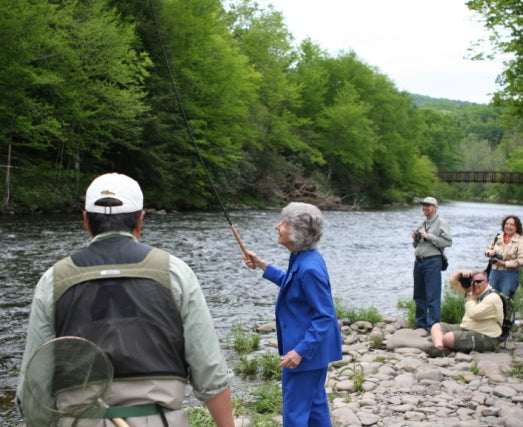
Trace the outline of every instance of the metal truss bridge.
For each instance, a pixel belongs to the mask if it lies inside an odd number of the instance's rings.
[[[476,183],[495,183],[518,184],[523,184],[523,173],[515,172],[482,171],[438,171],[437,175],[442,181],[447,182]]]

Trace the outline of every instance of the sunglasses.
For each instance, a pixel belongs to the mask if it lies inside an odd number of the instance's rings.
[[[481,283],[485,281],[485,279],[480,279],[476,280],[472,280],[471,283],[473,284],[477,284]]]

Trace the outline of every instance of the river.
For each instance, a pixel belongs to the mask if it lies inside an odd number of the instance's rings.
[[[417,205],[369,211],[326,211],[324,235],[318,248],[325,257],[331,279],[333,294],[351,308],[375,308],[382,314],[401,314],[397,307],[398,299],[411,299],[413,256],[410,233],[423,218],[421,207]],[[225,341],[233,325],[240,324],[248,328],[274,320],[273,309],[278,287],[262,279],[260,270],[252,271],[243,264],[240,251],[223,213],[190,213],[150,214],[146,217],[141,241],[169,251],[186,261],[196,272],[204,292],[220,338]],[[20,420],[12,404],[23,348],[33,288],[42,272],[56,261],[89,242],[79,215],[47,215],[43,216],[0,216],[0,269],[2,281],[0,292],[0,367],[0,425],[11,425]],[[453,245],[446,251],[450,264],[448,271],[442,273],[444,282],[453,271],[463,268],[485,268],[487,261],[482,251],[499,230],[502,218],[510,213],[523,218],[523,206],[482,203],[448,202],[440,206],[438,213],[448,221],[453,235]],[[246,246],[280,268],[287,268],[288,251],[276,243],[278,233],[274,228],[280,217],[280,210],[230,211],[230,217]]]

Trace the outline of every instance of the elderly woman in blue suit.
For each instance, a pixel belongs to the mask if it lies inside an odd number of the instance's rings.
[[[278,233],[278,242],[287,248],[290,252],[289,266],[286,272],[275,267],[251,251],[246,251],[243,258],[247,266],[253,269],[260,268],[264,271],[263,277],[271,281],[280,287],[275,309],[278,346],[281,357],[283,405],[283,426],[288,427],[326,427],[331,426],[325,383],[329,363],[342,358],[340,330],[336,316],[326,264],[321,254],[315,248],[322,235],[323,217],[321,212],[316,206],[306,203],[292,202],[282,210],[281,221],[276,226]]]

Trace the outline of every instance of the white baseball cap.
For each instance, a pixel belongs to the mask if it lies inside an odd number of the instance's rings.
[[[425,197],[421,203],[424,204],[433,205],[437,207],[438,205],[438,203],[436,199],[432,197]]]
[[[143,209],[143,195],[139,184],[134,180],[126,175],[115,173],[108,173],[98,177],[93,180],[87,189],[85,199],[85,211],[94,213],[111,214],[115,214],[136,212]],[[107,204],[99,201],[106,198],[114,199],[115,204],[111,203]]]

